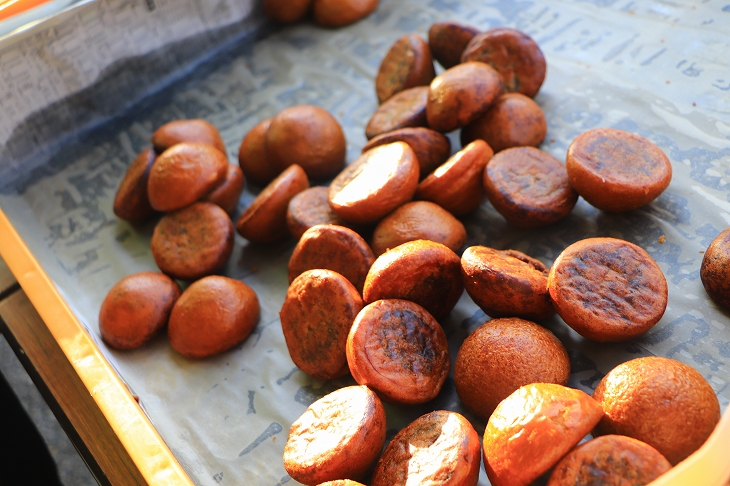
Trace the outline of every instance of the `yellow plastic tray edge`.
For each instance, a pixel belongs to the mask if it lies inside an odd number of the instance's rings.
[[[190,479],[110,364],[101,353],[83,326],[68,306],[2,210],[0,208],[0,254],[35,308],[102,412],[148,484],[155,485],[193,485]]]
[[[725,412],[715,429],[703,446],[662,476],[651,482],[649,486],[730,486],[730,406]]]

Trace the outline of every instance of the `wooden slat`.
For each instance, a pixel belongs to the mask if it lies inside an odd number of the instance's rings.
[[[104,484],[121,485],[143,485],[147,483],[61,349],[23,291],[18,290],[0,302],[0,316],[5,326],[4,332],[12,343],[20,348],[31,366],[62,411],[72,429],[70,435],[75,444],[84,457],[84,447],[93,458],[93,462],[85,458],[98,481]],[[78,434],[78,438],[83,442],[82,447],[74,440],[73,434]]]

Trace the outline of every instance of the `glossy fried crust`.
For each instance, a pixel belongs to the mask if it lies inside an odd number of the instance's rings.
[[[159,211],[172,211],[186,207],[204,196],[223,181],[229,164],[225,154],[212,146],[200,143],[193,143],[183,142],[172,146],[155,159],[151,169],[148,181],[148,195],[151,206]]]
[[[336,225],[316,225],[305,231],[295,248],[289,262],[288,275],[290,283],[304,271],[317,268],[333,270],[349,280],[356,289],[361,293],[368,272],[375,259],[373,252],[365,241],[356,233],[348,228]]]
[[[730,228],[727,228],[718,235],[711,243],[705,253],[703,259],[700,272],[700,276],[704,287],[707,293],[715,303],[730,308]]]
[[[330,184],[328,202],[335,214],[348,221],[364,224],[374,223],[404,203],[410,201],[417,188],[419,171],[413,150],[403,141],[389,144],[373,148],[344,169]]]
[[[617,434],[629,436],[647,443],[659,451],[674,466],[699,448],[709,436],[720,419],[720,408],[717,396],[712,388],[702,375],[692,367],[672,359],[652,356],[628,361],[614,368],[597,385],[593,397],[602,407],[605,415],[594,431],[595,435]]]
[[[224,180],[203,198],[205,200],[214,203],[230,214],[235,210],[241,195],[245,183],[243,173],[239,166],[229,164],[227,170]]]
[[[485,193],[482,180],[484,169],[494,154],[492,150],[483,140],[476,140],[452,156],[443,164],[419,184],[416,193],[416,198],[431,201],[439,205],[456,216],[465,215],[477,209],[485,199]]]
[[[638,246],[623,240],[611,238],[588,238],[572,244],[561,253],[553,264],[548,277],[548,289],[555,309],[567,324],[583,336],[600,342],[625,341],[645,333],[661,319],[667,306],[668,290],[666,280],[660,268],[647,252]]]
[[[286,238],[289,234],[286,218],[287,211],[289,203],[294,196],[309,187],[309,181],[303,169],[297,165],[292,165],[285,170],[264,189],[241,215],[236,224],[237,231],[248,240],[258,243],[269,243]]]
[[[555,467],[546,486],[591,486],[597,484],[608,486],[642,486],[648,484],[670,469],[671,465],[656,449],[638,440],[618,435],[608,435],[593,439],[577,447],[567,454]]]
[[[521,387],[500,403],[488,421],[483,437],[483,452],[485,468],[492,486],[527,486],[554,465],[588,433],[602,417],[602,410],[598,403],[582,391],[555,384],[535,383]]]
[[[137,348],[145,343],[166,326],[173,305],[182,293],[179,285],[165,274],[150,271],[136,273],[125,277],[112,287],[102,303],[99,316],[99,328],[103,341],[113,348],[125,350]]]
[[[313,7],[313,13],[315,21],[320,25],[328,27],[337,27],[351,24],[365,17],[375,10],[379,3],[379,0],[314,0]]]
[[[150,204],[147,191],[147,186],[150,170],[155,159],[155,153],[149,148],[142,151],[129,166],[115,196],[113,207],[114,212],[119,218],[131,222],[142,222],[152,217],[156,213]]]
[[[428,44],[419,36],[415,34],[408,34],[398,39],[391,47],[382,60],[375,82],[376,91],[378,100],[382,103],[401,91],[418,86],[427,86],[435,76],[433,61]]]
[[[428,35],[428,43],[433,57],[446,69],[453,67],[461,62],[461,56],[466,46],[473,37],[479,33],[479,29],[455,22],[436,22],[430,27]]]
[[[543,111],[535,101],[528,97],[519,93],[507,93],[500,96],[481,117],[472,122],[461,131],[461,141],[463,146],[476,139],[485,140],[496,153],[512,147],[529,146],[538,147],[545,138],[547,131],[547,122]]]
[[[324,186],[315,186],[304,190],[293,197],[289,203],[287,210],[287,225],[292,235],[297,239],[301,238],[305,231],[316,225],[325,224],[330,224],[348,227],[354,231],[360,230],[361,226],[356,224],[350,223],[340,218],[333,212],[328,203],[328,196],[329,188]]]
[[[363,307],[362,299],[356,288],[343,276],[330,270],[316,269],[304,272],[295,279],[289,287],[280,314],[282,329],[292,361],[304,372],[319,379],[326,380],[345,375],[349,372],[345,350],[348,333],[356,316]]]
[[[467,125],[483,115],[501,93],[503,89],[501,78],[495,70],[487,64],[479,62],[466,62],[450,68],[435,78],[430,85],[426,110],[428,126],[435,130],[442,132],[448,132]]]
[[[226,154],[227,150],[218,130],[214,125],[207,121],[202,119],[188,119],[184,120],[177,120],[169,122],[159,127],[152,135],[151,140],[156,152],[160,154],[175,144],[183,142],[194,142],[201,143],[213,146],[224,154]]]
[[[328,481],[321,483],[317,486],[366,486],[359,482],[347,479],[343,479],[339,480]]]
[[[364,307],[355,320],[348,336],[346,350],[348,363],[353,377],[359,384],[369,386],[386,402],[408,405],[424,403],[436,397],[448,376],[450,365],[448,345],[444,331],[435,319],[421,306],[406,300],[389,299],[377,301]]]
[[[187,358],[203,358],[223,352],[242,342],[251,333],[259,319],[260,311],[259,300],[254,290],[241,281],[221,276],[214,275],[196,281],[188,287],[174,305],[170,317],[168,331],[171,347]]]
[[[362,149],[362,154],[373,148],[378,146],[400,141],[407,143],[413,150],[418,161],[420,172],[420,178],[423,179],[431,172],[448,159],[451,151],[451,143],[448,137],[439,132],[423,127],[409,127],[395,130],[379,135],[371,139]]]
[[[443,244],[453,251],[458,252],[466,241],[466,230],[463,224],[450,213],[436,204],[428,201],[413,201],[403,205],[381,220],[373,232],[372,243],[373,252],[378,256],[388,250],[406,242],[421,239],[433,241]]]
[[[499,403],[521,386],[533,383],[551,383],[567,385],[570,374],[570,362],[567,351],[559,340],[548,330],[532,322],[517,318],[501,318],[488,321],[475,330],[463,343],[456,358],[454,370],[454,378],[457,394],[468,409],[487,420]]]
[[[546,62],[544,56],[536,42],[528,35],[518,30],[507,28],[494,28],[472,38],[462,54],[461,62],[474,61],[486,62],[499,72],[507,91],[512,92],[518,92],[530,97],[534,97],[543,83],[546,73]]]
[[[262,121],[256,125],[245,135],[240,144],[238,156],[239,164],[246,178],[255,184],[261,186],[265,186],[275,178],[282,171],[278,167],[272,164],[266,148],[266,134],[270,126],[273,119],[269,118]]]
[[[232,251],[234,238],[233,225],[227,214],[218,206],[209,202],[199,202],[182,209],[165,215],[156,226],[151,239],[151,250],[156,263],[163,272],[175,278],[186,280],[193,280],[213,273],[225,264]]]
[[[520,228],[535,228],[555,223],[568,215],[577,202],[578,194],[570,185],[565,167],[562,163],[547,153],[533,147],[516,147],[497,153],[490,161],[484,172],[483,182],[488,199],[498,212],[503,215],[508,222]]]
[[[273,118],[266,135],[266,153],[271,164],[281,170],[295,164],[300,166],[310,179],[328,179],[337,174],[344,165],[346,150],[345,136],[338,122],[328,111],[313,105],[297,105],[283,110]]]
[[[490,317],[518,317],[537,320],[546,319],[555,313],[547,288],[548,269],[544,264],[520,252],[512,250],[501,251],[481,246],[473,246],[465,250],[461,259],[461,266],[465,289],[475,303]]]
[[[569,146],[566,158],[566,167],[571,184],[582,197],[595,207],[608,212],[621,212],[633,210],[650,203],[668,187],[672,176],[672,165],[662,150],[648,140],[638,135],[620,130],[605,128],[599,128],[581,134]]]
[[[406,299],[422,306],[436,319],[443,319],[453,308],[463,292],[463,286],[459,257],[445,245],[427,240],[414,240],[398,246],[386,252],[377,258],[368,272],[363,291],[363,298],[366,303],[371,303],[381,299]]]
[[[478,480],[480,465],[480,443],[478,435],[468,420],[456,412],[439,410],[423,415],[398,432],[388,445],[379,460],[373,475],[371,486],[404,486],[408,484],[436,484],[446,486],[476,486]]]
[[[376,110],[365,127],[366,138],[371,139],[381,134],[407,127],[428,127],[426,108],[429,89],[426,85],[407,89],[397,93],[381,104]]]
[[[295,480],[307,485],[314,485],[341,478],[361,478],[381,452],[385,440],[386,424],[385,411],[379,398],[365,386],[351,386],[342,388],[323,397],[315,402],[291,425],[283,457],[284,466],[288,474]]]
[[[287,24],[296,22],[304,18],[313,2],[313,0],[263,0],[263,9],[266,16],[274,21]]]

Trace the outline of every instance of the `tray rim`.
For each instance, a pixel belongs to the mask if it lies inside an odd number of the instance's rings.
[[[144,478],[150,485],[190,485],[194,484],[124,383],[88,333],[85,327],[72,311],[1,208],[0,210],[0,255],[3,259],[95,402]]]

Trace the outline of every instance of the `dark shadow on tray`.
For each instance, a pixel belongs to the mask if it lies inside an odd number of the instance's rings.
[[[195,35],[142,56],[122,59],[105,68],[92,86],[54,103],[31,115],[16,127],[5,145],[0,148],[0,159],[11,161],[0,175],[0,194],[22,194],[27,187],[42,177],[57,173],[102,142],[118,135],[120,128],[146,116],[157,108],[169,104],[174,94],[183,86],[194,85],[228,60],[251,50],[255,40],[265,35],[272,30],[270,25],[263,22],[260,12],[254,12],[251,17],[232,25]],[[148,145],[150,141],[131,139],[133,146],[138,147]],[[170,120],[158,120],[160,124]]]
[[[296,242],[293,238],[287,238],[280,241],[266,244],[249,242],[246,239],[239,252],[236,248],[227,265],[225,274],[233,278],[243,278],[247,275],[257,272],[262,265],[281,265],[288,266],[288,262]]]

